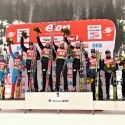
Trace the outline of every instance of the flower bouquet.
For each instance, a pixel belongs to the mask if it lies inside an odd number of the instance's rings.
[[[116,67],[115,64],[111,63],[112,64],[106,64],[105,66],[105,70],[108,71],[114,71]]]
[[[22,34],[22,36],[26,39],[29,37],[26,32],[23,31]]]
[[[13,40],[11,38],[7,38],[6,40],[7,44],[8,47],[10,45],[13,44]]]
[[[61,32],[65,35],[70,35],[71,32],[70,31],[68,28],[65,28],[61,29]]]
[[[125,62],[125,56],[120,56],[119,59],[121,62]]]
[[[89,77],[86,79],[86,83],[88,84],[92,84],[94,81],[94,79]]]
[[[37,34],[42,33],[40,28],[38,27],[36,27],[33,29]]]

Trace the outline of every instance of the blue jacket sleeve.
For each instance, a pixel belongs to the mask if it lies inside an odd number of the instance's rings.
[[[12,51],[11,46],[9,46],[9,52],[12,58],[13,58],[14,60],[15,56]]]

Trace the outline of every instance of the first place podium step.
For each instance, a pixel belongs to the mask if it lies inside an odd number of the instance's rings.
[[[82,92],[47,92],[49,93],[44,92],[40,93],[39,92],[37,93],[33,93],[29,92],[25,94],[25,108],[28,109],[45,109],[62,110],[93,110],[93,104],[92,93],[90,92],[84,92],[86,93]]]

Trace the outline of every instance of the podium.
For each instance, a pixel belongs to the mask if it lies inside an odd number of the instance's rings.
[[[0,100],[0,109],[4,110],[4,109],[8,110],[13,109],[25,109],[25,100]]]
[[[117,111],[125,111],[125,101],[121,100],[109,101],[110,100],[104,101],[106,100],[101,101],[93,100],[92,92],[29,92],[25,93],[25,100],[0,100],[0,109],[2,110],[6,109],[7,110],[14,109],[18,110],[19,109],[23,109],[26,113],[29,109],[34,110],[32,109],[43,110],[57,110],[59,114],[60,109],[61,110],[84,110],[82,111],[87,110],[92,111],[92,114],[94,114],[94,111],[99,110],[106,111],[104,110]]]
[[[45,93],[47,92],[33,93],[29,92],[25,94],[25,109],[45,109],[49,110],[48,109],[60,111],[58,110],[89,110],[93,111],[94,110],[93,108],[93,104],[92,93],[90,92],[84,92],[86,93],[82,92],[49,92]]]

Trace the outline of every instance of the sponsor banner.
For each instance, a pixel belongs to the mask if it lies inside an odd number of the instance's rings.
[[[17,29],[17,43],[20,43],[20,41],[22,34],[23,31],[27,33],[28,37],[29,35],[29,29],[27,28],[25,29]],[[23,41],[25,42],[29,42],[29,36],[28,38]]]
[[[101,53],[101,57],[104,58],[105,58],[105,52],[106,50],[110,50],[111,52],[112,57],[113,55],[114,47],[112,43],[112,41],[107,41],[106,43],[104,42],[102,43],[98,41],[92,42],[86,41],[88,42],[83,42],[84,44],[84,46],[89,46],[89,47],[85,49],[88,51],[88,55],[90,55],[91,49],[95,49],[100,51]],[[105,49],[104,50],[104,48],[105,48]]]
[[[82,42],[87,51],[90,51],[91,48],[99,49],[104,55],[105,51],[106,50],[110,48],[111,46],[110,51],[113,53],[115,42],[116,33],[116,29],[115,26],[111,20],[103,19],[95,19],[91,20],[87,20],[69,21],[51,22],[35,23],[25,24],[11,25],[7,28],[6,32],[6,36],[8,36],[10,33],[12,36],[12,40],[13,38],[14,43],[19,43],[20,37],[22,31],[26,31],[28,33],[29,37],[29,38],[24,41],[26,42],[30,42],[28,41],[36,42],[36,34],[33,29],[36,27],[39,27],[43,33],[39,34],[40,36],[41,41],[44,42],[51,40],[52,36],[56,44],[59,44],[62,40],[63,42],[63,34],[61,33],[61,29],[64,28],[68,28],[71,32],[68,39],[73,42],[77,40]],[[54,25],[54,29],[53,27]]]
[[[51,37],[53,36],[40,36],[40,40],[45,47],[46,42],[47,43],[48,42],[52,43],[54,40],[55,45],[59,46],[60,42],[63,42],[63,36],[62,35],[60,36],[56,36],[58,35]],[[70,45],[75,45],[76,40],[76,36],[68,36],[67,38],[69,42],[70,43],[72,44]],[[65,47],[67,47],[67,43],[65,43]]]
[[[87,20],[69,21],[52,22],[36,23],[25,24],[11,25],[9,26],[6,31],[6,37],[11,31],[14,34],[13,37],[14,42],[17,43],[16,39],[17,37],[17,31],[23,29],[21,30],[25,30],[30,33],[29,34],[30,37],[29,38],[30,41],[36,42],[36,34],[33,29],[36,27],[39,27],[41,29],[42,33],[41,32],[40,36],[62,36],[61,29],[64,28],[68,28],[71,32],[70,36],[77,36],[77,39],[81,41],[97,41],[95,40],[104,41],[113,41],[115,37],[115,33],[116,31],[115,26],[111,20],[103,19],[94,19],[92,20]],[[54,24],[56,26],[53,28]],[[90,37],[92,36],[93,38]],[[29,32],[28,30],[29,28]]]
[[[88,25],[88,40],[101,40],[102,38],[102,26],[100,25]]]

